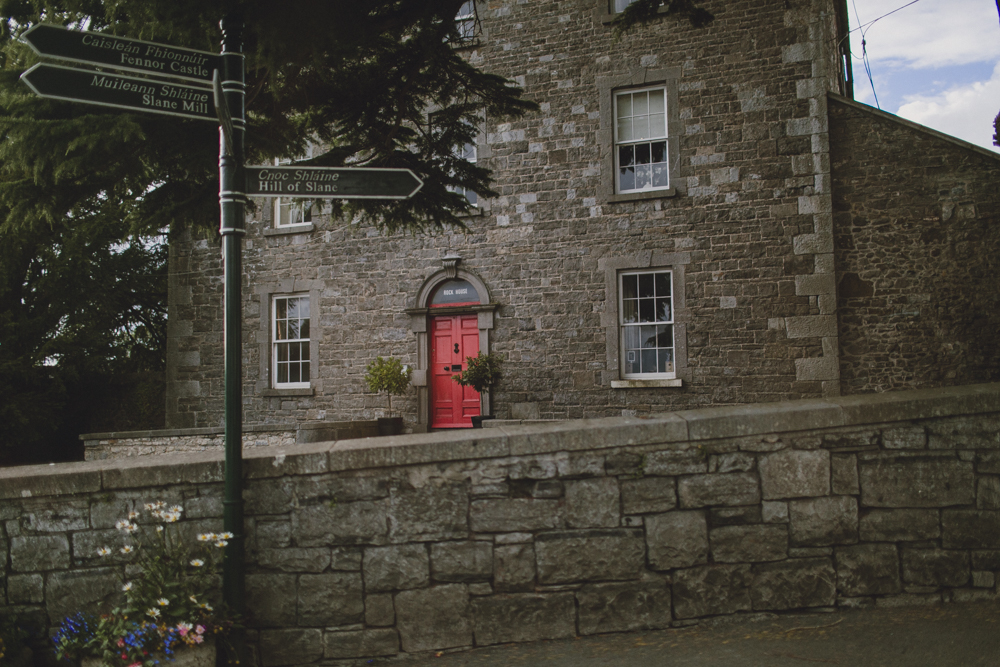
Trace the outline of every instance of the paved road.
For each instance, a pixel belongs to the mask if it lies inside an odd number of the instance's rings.
[[[556,667],[589,667],[619,665],[630,667],[817,667],[834,666],[865,667],[1000,667],[1000,602],[977,602],[928,607],[914,607],[786,616],[754,621],[730,621],[712,626],[633,633],[480,648],[468,651],[411,657],[391,663],[408,667],[475,667],[521,665]]]

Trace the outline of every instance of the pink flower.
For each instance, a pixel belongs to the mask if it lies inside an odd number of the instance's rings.
[[[200,634],[199,635],[204,633],[206,629],[203,625],[197,625],[195,628],[196,633]]]
[[[199,644],[203,643],[204,639],[204,637],[203,636],[199,634],[194,637],[194,639],[195,643]]]

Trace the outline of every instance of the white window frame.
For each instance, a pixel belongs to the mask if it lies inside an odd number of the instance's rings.
[[[674,272],[669,269],[629,269],[618,272],[618,287],[619,339],[621,366],[621,378],[626,379],[675,379],[677,372],[677,352],[675,323]],[[641,332],[642,328],[669,327],[670,335],[670,346],[659,346],[659,340],[654,348],[644,348],[639,346],[629,349],[629,339],[640,341],[643,334],[638,332],[634,337],[629,337],[629,331]],[[642,364],[642,349],[654,349],[658,364],[659,357],[669,351],[669,365],[665,372],[656,371],[648,372],[629,372],[630,365],[635,362]],[[635,275],[637,284],[643,275],[653,275],[653,296],[643,297],[636,290],[633,307],[628,309],[626,297],[625,280]],[[667,274],[668,290],[666,295],[657,293],[655,276]],[[641,321],[641,314],[647,304],[653,306],[653,320]],[[669,308],[669,317],[661,317],[660,307],[665,302]]]
[[[456,147],[454,152],[455,156],[468,162],[474,165],[478,162],[478,149],[476,143],[469,143],[460,148]],[[475,208],[479,208],[479,203],[478,194],[474,191],[461,186],[447,186],[448,190],[464,196],[471,206]]]
[[[271,294],[270,322],[271,336],[271,386],[275,389],[301,389],[310,387],[315,361],[313,357],[311,346],[312,327],[311,326],[313,306],[310,293],[295,293],[291,294]],[[296,319],[309,323],[309,336],[294,338],[279,338],[279,332],[278,301],[290,299],[305,299],[309,309],[309,317]],[[305,363],[308,376],[307,380],[294,382],[286,381],[282,383],[279,379],[279,364],[285,363],[291,366],[291,360],[279,361],[279,348],[284,345],[298,345],[300,358],[298,361],[301,379],[302,364]],[[301,353],[304,348],[307,352],[309,359],[301,360]]]
[[[479,31],[478,18],[474,0],[467,0],[459,9],[455,17],[456,26],[459,36],[459,40],[458,44],[462,45],[471,43],[475,41],[479,35]]]
[[[286,229],[300,227],[312,224],[312,215],[313,201],[286,197],[276,197],[273,201],[273,225],[275,229]],[[307,144],[306,152],[303,158],[307,159],[313,157],[314,147],[311,142]],[[287,159],[274,159],[274,165],[279,166],[292,164],[293,160]],[[300,215],[301,220],[292,220]]]
[[[666,85],[652,86],[619,90],[613,91],[613,119],[615,192],[621,194],[630,194],[663,191],[669,191],[672,186],[670,175],[670,144],[668,134],[668,97]],[[638,166],[649,165],[649,182],[640,187],[635,187],[635,181],[630,188],[627,183],[623,186],[621,158],[624,150],[630,149],[635,153],[643,150],[647,151],[651,160],[655,149],[654,144],[662,144],[662,159],[654,163],[649,162],[625,166]],[[645,94],[647,104],[655,91],[662,100],[662,111],[651,113],[647,105],[645,113],[624,116],[624,112],[632,110],[637,95]],[[622,102],[627,95],[630,99],[627,107]],[[627,136],[622,136],[624,127],[630,128]],[[659,177],[666,178],[655,185],[654,180]],[[633,178],[637,177],[639,169],[633,169]],[[642,123],[647,129],[642,130]]]

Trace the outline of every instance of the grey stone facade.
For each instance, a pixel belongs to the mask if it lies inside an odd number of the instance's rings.
[[[412,392],[398,402],[411,430],[426,428],[430,409],[428,299],[440,282],[456,275],[476,286],[480,303],[459,310],[476,318],[480,348],[498,352],[506,361],[506,379],[490,399],[498,418],[563,419],[640,415],[682,409],[988,381],[1000,375],[997,310],[969,294],[995,295],[998,270],[963,258],[985,250],[967,241],[976,229],[996,227],[997,157],[845,101],[836,43],[844,31],[841,0],[762,0],[751,5],[707,0],[716,22],[701,30],[667,17],[614,41],[604,0],[478,3],[482,34],[465,52],[471,62],[517,81],[541,110],[513,123],[485,118],[477,160],[494,171],[499,198],[482,200],[466,231],[391,236],[323,215],[296,229],[275,229],[271,205],[261,200],[247,224],[244,294],[244,420],[248,425],[384,417],[385,399],[366,392],[363,369],[376,355],[398,357],[415,369]],[[222,287],[218,243],[181,236],[170,248],[167,427],[217,427],[222,421]],[[668,268],[673,276],[675,378],[625,378],[619,343],[619,272]],[[649,193],[615,192],[613,93],[653,85],[666,90],[670,188]],[[275,389],[269,360],[271,295],[308,294],[312,305],[313,374],[308,388]],[[867,176],[911,161],[924,165],[905,179],[875,184]],[[693,482],[678,489],[680,507],[714,491]],[[880,149],[868,140],[873,127],[890,127],[895,139]],[[633,489],[635,502],[666,502],[650,489]],[[861,224],[887,205],[886,229]],[[895,277],[923,271],[932,256],[935,268],[914,281]],[[918,208],[896,204],[922,197],[928,201]],[[946,272],[946,287],[930,288]]]
[[[617,418],[377,439],[357,439],[248,450],[245,463],[248,633],[261,666],[339,664],[343,661],[601,633],[686,626],[712,616],[999,599],[1000,519],[995,482],[1000,478],[1000,385],[993,384],[669,413],[646,419]],[[157,498],[185,506],[184,523],[194,530],[219,530],[222,524],[223,454],[217,451],[0,470],[0,551],[5,555],[0,605],[51,629],[67,614],[116,603],[121,564],[99,560],[96,550],[119,538],[113,523],[129,510]],[[896,447],[902,432],[923,434],[904,449]]]

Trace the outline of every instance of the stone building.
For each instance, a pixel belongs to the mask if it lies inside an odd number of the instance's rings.
[[[466,155],[493,170],[499,198],[479,200],[465,232],[384,236],[344,220],[302,213],[278,199],[260,203],[248,224],[244,258],[244,400],[247,425],[374,418],[383,414],[385,399],[366,392],[363,369],[376,355],[398,357],[414,368],[413,390],[399,402],[411,428],[464,426],[479,404],[449,378],[478,349],[499,353],[505,360],[505,379],[491,398],[494,415],[510,419],[559,419],[635,415],[688,408],[993,381],[1000,378],[998,287],[999,155],[851,101],[846,12],[843,0],[705,0],[716,20],[704,29],[667,16],[616,41],[608,24],[621,0],[491,0],[466,8],[469,61],[518,82],[541,109],[512,124],[486,118],[479,141]],[[171,244],[170,270],[167,427],[218,427],[223,415],[222,265],[216,243],[183,237]]]

